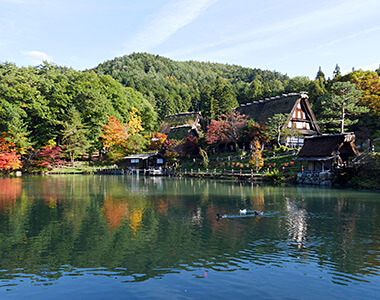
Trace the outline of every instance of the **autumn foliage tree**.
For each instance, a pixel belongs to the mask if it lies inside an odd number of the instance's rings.
[[[263,144],[269,141],[270,140],[269,136],[269,132],[266,126],[264,125],[261,126],[252,119],[248,121],[246,126],[243,131],[242,138],[243,141],[250,144],[253,148],[254,142],[257,141],[261,144],[261,148],[263,149]]]
[[[188,135],[183,145],[184,151],[186,155],[195,155],[199,153],[198,137],[192,135]]]
[[[109,151],[108,156],[112,161],[116,161],[120,159],[124,156],[131,153],[138,152],[144,146],[145,140],[140,133],[143,130],[141,118],[137,113],[137,109],[132,108],[129,118],[128,122],[126,124],[122,124],[116,117],[110,116],[108,118],[108,124],[104,125],[102,129],[101,137],[103,140],[103,144],[105,148]]]
[[[370,109],[376,114],[380,115],[380,76],[376,72],[359,70],[350,73],[343,77],[343,80],[348,80],[352,83],[356,83],[356,89],[362,91],[360,104],[364,105]]]
[[[52,140],[50,140],[47,145],[42,147],[38,150],[37,151],[33,164],[35,167],[42,168],[51,169],[62,166],[65,162],[63,158],[63,149],[60,147],[55,145],[55,142]]]
[[[220,144],[224,144],[233,143],[238,151],[238,142],[241,136],[243,129],[246,125],[248,121],[248,117],[239,113],[240,112],[233,111],[228,114],[222,114],[218,121],[213,120],[207,128],[206,137],[206,142],[210,145],[216,146]]]
[[[0,138],[0,171],[4,173],[6,173],[10,171],[19,169],[23,166],[20,160],[21,155],[17,154],[16,147],[15,149],[15,144],[10,140],[9,139],[8,135],[4,133],[3,132]]]
[[[257,140],[256,139],[253,143],[253,149],[251,157],[249,161],[249,162],[255,169],[257,173],[264,165],[264,160],[262,156],[262,152],[260,142]]]
[[[150,142],[148,148],[151,150],[157,150],[161,149],[161,148],[166,140],[167,139],[167,135],[163,133],[158,132],[153,134],[152,134],[150,138]]]

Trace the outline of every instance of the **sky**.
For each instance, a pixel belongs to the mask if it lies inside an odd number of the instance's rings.
[[[353,69],[374,70],[380,66],[380,0],[226,0],[38,0],[0,0],[0,63],[11,62],[19,66],[37,66],[44,60],[79,70],[92,68],[107,60],[137,52],[145,52],[166,57],[178,61],[190,60],[234,64],[246,67],[277,71],[290,77],[307,76],[314,79],[320,65],[327,78],[331,77],[337,63],[343,72],[348,72]]]

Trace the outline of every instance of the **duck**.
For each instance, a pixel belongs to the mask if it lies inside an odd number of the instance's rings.
[[[217,221],[219,221],[219,219],[222,219],[228,216],[224,215],[221,215],[218,213],[217,212],[216,217]]]
[[[247,213],[247,209],[241,209],[239,210],[240,214],[246,214]]]

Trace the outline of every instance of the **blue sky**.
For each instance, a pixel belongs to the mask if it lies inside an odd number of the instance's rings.
[[[314,78],[320,65],[326,76],[331,76],[336,64],[340,65],[342,71],[351,71],[352,67],[356,69],[377,69],[380,63],[380,0],[264,0],[117,0],[100,1],[96,0],[0,0],[0,62],[12,62],[20,66],[37,65],[44,59],[59,65],[71,67],[78,70],[95,67],[103,61],[135,52],[146,52],[163,56],[177,61],[194,60],[236,64],[247,67],[275,70],[290,76],[307,76]]]

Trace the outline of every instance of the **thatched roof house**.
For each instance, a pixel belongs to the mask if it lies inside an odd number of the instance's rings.
[[[355,137],[354,133],[347,133],[345,134],[330,134],[317,136],[306,138],[303,146],[298,155],[298,160],[304,161],[308,161],[308,171],[321,171],[334,169],[338,167],[347,166],[350,158],[360,155],[354,143]]]
[[[303,144],[303,136],[310,136],[321,133],[314,114],[308,101],[308,96],[305,92],[295,93],[285,94],[251,103],[243,104],[236,108],[239,113],[247,115],[250,118],[254,120],[261,125],[266,125],[269,119],[276,114],[284,114],[288,116],[286,123],[284,127],[291,129],[294,129],[299,137],[291,136],[287,137],[286,144],[292,146],[299,146]]]
[[[184,112],[180,113],[171,115],[167,115],[161,126],[160,132],[165,133],[169,139],[173,139],[180,140],[186,138],[189,134],[194,136],[199,137],[199,134],[201,126],[202,117],[201,112]]]

